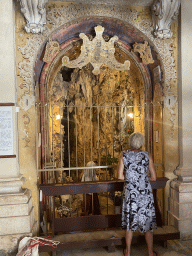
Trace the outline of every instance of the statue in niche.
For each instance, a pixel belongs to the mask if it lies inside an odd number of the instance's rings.
[[[144,41],[143,45],[142,43],[138,43],[136,42],[133,46],[133,50],[134,52],[138,52],[140,55],[141,60],[142,58],[142,63],[146,65],[149,64],[154,63],[154,62],[151,52],[150,46],[149,46],[147,41]]]
[[[50,38],[46,45],[45,55],[44,56],[43,61],[47,63],[51,63],[52,59],[58,54],[60,50],[60,46],[58,42],[56,41],[52,41]]]
[[[62,65],[71,68],[80,68],[80,69],[89,63],[91,63],[94,68],[92,72],[95,76],[96,75],[100,74],[100,68],[102,64],[106,64],[110,69],[123,70],[129,70],[130,66],[130,61],[126,60],[123,65],[117,61],[114,55],[115,51],[114,44],[118,39],[117,35],[113,37],[107,43],[102,36],[104,29],[102,26],[98,26],[96,27],[95,28],[96,36],[91,42],[89,39],[84,33],[80,33],[79,37],[84,40],[83,41],[83,45],[81,47],[81,52],[80,56],[76,59],[72,61],[69,61],[69,59],[66,55],[62,59]]]

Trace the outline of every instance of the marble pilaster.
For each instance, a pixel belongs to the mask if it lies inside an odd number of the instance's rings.
[[[1,65],[0,74],[0,103],[3,104],[11,103],[12,105],[13,142],[13,155],[8,158],[0,158],[0,253],[5,254],[17,251],[17,247],[20,239],[23,237],[32,235],[35,229],[34,210],[32,204],[32,198],[30,190],[23,190],[22,186],[26,179],[19,173],[18,152],[18,135],[17,122],[16,99],[16,78],[15,43],[15,29],[14,0],[8,0],[6,1],[0,1],[0,67]]]

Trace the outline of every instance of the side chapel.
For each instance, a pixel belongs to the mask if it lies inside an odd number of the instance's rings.
[[[145,136],[145,149],[152,153],[158,178],[167,178],[166,186],[156,191],[157,203],[163,225],[169,225],[179,230],[181,239],[192,239],[192,116],[191,112],[192,104],[192,74],[190,65],[192,58],[191,46],[192,38],[192,2],[185,0],[121,0],[117,1],[59,0],[7,0],[0,2],[0,78],[0,198],[0,251],[10,253],[15,251],[21,238],[25,236],[33,236],[54,231],[50,220],[53,213],[59,218],[76,217],[88,214],[86,210],[85,195],[62,195],[48,198],[42,194],[41,185],[60,184],[74,184],[89,181],[99,182],[116,181],[117,177],[116,168],[120,152],[129,147],[129,137],[132,132],[142,132]],[[121,212],[114,198],[119,194],[107,193],[98,193],[101,215]],[[44,210],[45,204],[48,210]]]

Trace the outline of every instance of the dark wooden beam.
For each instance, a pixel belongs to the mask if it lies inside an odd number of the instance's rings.
[[[92,230],[108,228],[116,228],[121,226],[121,214],[116,214],[118,215],[97,215],[85,216],[75,217],[55,218],[54,221],[54,231],[57,232],[70,232],[76,230],[74,231]]]
[[[124,183],[123,181],[115,180],[114,181],[94,182],[87,182],[75,183],[55,184],[50,184],[44,185],[46,184],[40,184],[38,189],[42,190],[43,194],[46,196],[55,196],[69,194],[74,194],[95,193],[108,192],[119,191],[123,191]],[[155,189],[164,188],[168,179],[169,178],[163,177],[163,178],[159,178],[158,177],[156,181],[151,181],[151,185],[152,189]]]

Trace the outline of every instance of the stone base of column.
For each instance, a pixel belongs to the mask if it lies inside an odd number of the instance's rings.
[[[21,174],[19,177],[9,178],[3,178],[5,179],[1,178],[0,181],[0,195],[3,194],[5,194],[18,193],[22,191],[22,186],[26,180],[26,178],[24,178]]]
[[[192,239],[192,182],[185,183],[181,181],[176,180],[172,180],[170,184],[170,195],[169,200],[168,219],[168,223],[169,225],[173,225],[175,227],[179,230],[181,235],[181,239]]]
[[[0,248],[0,252],[10,253],[18,251],[17,250],[19,242],[23,237],[28,236],[37,235],[37,226],[35,222],[34,215],[34,209],[32,205],[32,194],[30,190],[26,189],[16,193],[4,194],[0,194]]]

